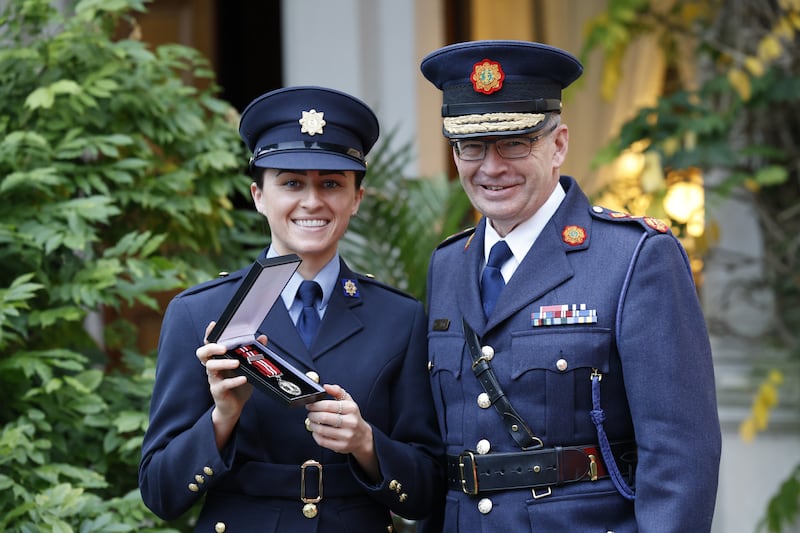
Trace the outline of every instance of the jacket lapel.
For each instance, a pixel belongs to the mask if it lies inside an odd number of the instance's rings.
[[[280,355],[297,361],[305,367],[313,367],[311,356],[299,335],[291,319],[282,299],[278,299],[263,322],[260,329],[268,338],[268,346],[277,348]]]
[[[363,329],[364,325],[360,318],[354,313],[354,309],[363,305],[361,289],[357,275],[348,268],[344,261],[340,259],[340,272],[317,335],[311,347],[311,355],[314,361]],[[345,291],[343,280],[351,280],[359,291],[351,296]]]
[[[273,306],[263,323],[260,330],[268,336],[269,344],[273,345],[283,353],[309,367],[313,367],[314,361],[365,327],[352,309],[362,305],[361,294],[352,297],[346,294],[341,281],[349,279],[358,285],[358,278],[346,265],[343,260],[340,260],[340,272],[316,338],[309,349],[303,343],[281,299]]]
[[[454,273],[458,281],[454,288],[457,292],[458,307],[462,315],[458,319],[462,316],[475,331],[482,332],[487,322],[482,311],[482,303],[480,291],[480,270],[483,266],[484,258],[483,251],[486,219],[482,218],[472,235],[467,242],[463,250],[465,267],[460,272]]]
[[[531,303],[573,276],[573,270],[567,258],[561,241],[554,229],[551,220],[539,236],[499,296],[495,309],[487,325],[487,329],[493,327],[510,316],[516,313]]]
[[[568,254],[589,248],[591,221],[588,199],[575,185],[571,178],[562,177],[561,182],[566,192],[566,196],[554,215],[548,222],[500,295],[493,314],[486,326],[487,331],[573,277],[574,273]],[[568,244],[563,233],[567,227],[579,228],[584,231],[585,238],[584,242]]]

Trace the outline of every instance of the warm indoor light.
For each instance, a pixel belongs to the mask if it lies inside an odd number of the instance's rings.
[[[645,164],[644,157],[641,153],[633,150],[625,150],[618,158],[615,165],[617,174],[623,178],[630,178],[639,176],[643,169]]]
[[[692,222],[692,225],[696,225],[698,220],[702,222],[704,214],[704,194],[703,187],[696,183],[684,181],[679,181],[669,186],[666,192],[663,202],[664,209],[670,218],[678,223],[685,224]],[[699,233],[702,234],[702,228]]]

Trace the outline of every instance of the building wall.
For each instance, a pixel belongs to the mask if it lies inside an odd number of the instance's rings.
[[[433,49],[440,40],[440,17],[436,2],[423,1],[401,2],[390,0],[338,0],[334,2],[320,2],[316,0],[284,0],[282,4],[284,63],[284,81],[285,85],[308,84],[325,85],[348,92],[362,99],[376,111],[382,128],[382,142],[391,134],[396,135],[395,148],[412,143],[415,157],[405,172],[410,176],[428,175],[442,170],[444,161],[442,149],[445,145],[435,126],[431,128],[431,120],[416,113],[421,99],[432,100],[432,93],[418,95],[421,75],[418,68],[420,52],[417,47],[429,43]],[[434,145],[434,150],[423,149]]]

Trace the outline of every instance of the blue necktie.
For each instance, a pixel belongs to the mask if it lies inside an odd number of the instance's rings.
[[[297,322],[297,327],[299,335],[307,347],[310,347],[320,325],[320,318],[316,308],[316,303],[321,294],[321,288],[315,281],[305,280],[301,283],[296,296],[302,301],[303,307]]]
[[[491,249],[487,263],[481,278],[481,292],[484,314],[488,320],[495,306],[497,300],[505,284],[500,268],[512,256],[512,252],[506,242],[501,240],[494,244]]]

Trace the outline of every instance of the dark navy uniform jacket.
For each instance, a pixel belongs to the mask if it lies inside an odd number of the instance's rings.
[[[422,303],[389,287],[350,271],[342,260],[339,278],[355,280],[359,294],[352,298],[339,289],[331,297],[316,338],[309,351],[302,342],[281,300],[277,301],[258,331],[267,335],[270,347],[303,372],[313,370],[319,374],[321,383],[341,384],[358,404],[364,419],[372,425],[377,457],[384,480],[372,485],[353,459],[318,446],[303,424],[307,413],[304,407],[289,408],[256,389],[249,398],[230,442],[221,452],[216,448],[211,419],[213,404],[205,371],[194,352],[203,343],[207,324],[218,318],[240,283],[246,269],[184,291],[170,302],[162,326],[149,426],[144,439],[139,481],[143,501],[155,514],[167,520],[177,518],[205,496],[196,531],[339,532],[389,531],[390,511],[413,520],[427,514],[441,495],[443,477],[437,460],[442,450],[426,369],[425,318]],[[303,517],[300,486],[300,465],[311,458],[323,464],[323,495],[316,518]],[[307,496],[316,496],[316,481]]]
[[[488,439],[491,453],[520,451],[493,407],[481,408],[475,400],[483,390],[473,372],[462,332],[462,317],[495,352],[491,365],[511,403],[546,447],[597,444],[597,431],[589,415],[592,408],[590,373],[596,368],[603,374],[600,388],[605,430],[611,442],[635,439],[638,450],[634,503],[622,497],[608,478],[553,486],[551,495],[534,500],[530,488],[471,495],[453,489],[447,493],[443,531],[450,532],[702,532],[710,530],[717,486],[721,442],[709,341],[687,258],[678,241],[665,227],[656,230],[641,219],[592,208],[572,177],[560,178],[567,195],[501,293],[488,324],[482,313],[479,280],[484,258],[483,238],[486,219],[474,230],[445,242],[432,256],[429,273],[429,354],[434,395],[448,455],[476,449],[478,441]],[[532,326],[532,316],[541,306],[583,304],[597,314],[597,323]]]

